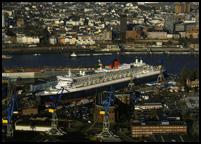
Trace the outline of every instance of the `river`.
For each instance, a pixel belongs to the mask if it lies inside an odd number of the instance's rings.
[[[25,67],[45,67],[43,66],[52,67],[64,67],[62,66],[69,67],[93,67],[97,65],[97,63],[98,59],[102,59],[101,60],[104,65],[108,65],[111,64],[114,59],[118,57],[120,59],[121,63],[129,63],[134,62],[135,58],[142,59],[145,63],[153,65],[157,65],[161,63],[162,60],[164,65],[168,73],[177,74],[184,68],[193,69],[199,69],[199,55],[190,55],[168,54],[170,55],[164,54],[155,54],[151,55],[143,54],[136,54],[120,55],[114,54],[110,55],[106,55],[84,56],[79,56],[75,58],[72,58],[65,54],[42,54],[37,56],[31,55],[12,55],[12,59],[2,61],[2,67],[10,68]]]

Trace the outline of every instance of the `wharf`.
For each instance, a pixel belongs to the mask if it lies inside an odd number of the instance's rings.
[[[70,54],[70,53],[74,52],[77,54],[90,54],[90,55],[95,53],[99,54],[110,53],[115,53],[120,52],[120,49],[114,50],[110,50],[108,49],[105,51],[104,52],[102,48],[92,47],[94,48],[79,48],[75,46],[68,47],[68,48],[65,46],[58,46],[52,47],[54,46],[51,46],[47,47],[36,47],[32,48],[28,47],[20,48],[4,48],[2,49],[2,53],[7,54],[32,54],[39,53],[43,54],[48,53],[66,53]],[[133,52],[137,54],[140,52],[141,53],[149,53],[150,51],[157,54],[159,53],[170,52],[173,54],[187,54],[192,53],[199,54],[199,49],[186,48],[172,47],[132,47],[130,48],[124,48],[124,52]]]
[[[10,69],[5,69],[3,73],[2,72],[2,77],[17,78],[44,78],[53,77],[57,75],[61,75],[66,74],[68,73],[69,69],[73,72],[77,72],[82,71],[89,72],[94,70],[94,68],[71,68],[66,67],[62,68],[26,68]]]
[[[93,53],[94,51],[93,49],[87,48],[82,48],[70,47],[66,48],[66,46],[59,46],[55,47],[51,46],[46,47],[48,46],[44,47],[40,47],[28,48],[30,47],[24,48],[26,47],[20,48],[21,47],[17,48],[6,48],[2,49],[2,52],[5,54],[27,54],[44,53],[70,53],[74,52],[79,53]]]

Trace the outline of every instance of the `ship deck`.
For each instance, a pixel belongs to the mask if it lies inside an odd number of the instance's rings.
[[[127,81],[133,79],[146,75],[159,73],[160,71],[158,67],[151,67],[145,66],[147,67],[137,67],[129,69],[122,70],[120,71],[101,73],[90,75],[82,77],[79,77],[75,79],[75,83],[72,85],[72,89],[83,87],[87,87],[92,86],[99,84],[107,84],[119,82],[123,81]]]

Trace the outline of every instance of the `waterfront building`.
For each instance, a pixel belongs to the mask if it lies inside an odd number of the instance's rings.
[[[138,31],[132,30],[134,31],[126,31],[126,40],[131,40],[140,39],[140,35]]]
[[[57,41],[56,37],[53,37],[53,36],[49,38],[49,44],[54,45],[58,42]]]
[[[174,34],[174,26],[177,20],[177,17],[173,14],[167,14],[165,18],[165,24],[164,25],[166,30],[168,30],[168,32],[172,34],[173,32]]]
[[[186,13],[189,13],[191,9],[191,3],[190,2],[186,2]]]
[[[166,39],[167,37],[167,32],[147,32],[147,38],[152,39]]]
[[[186,11],[186,4],[187,3],[183,2],[179,5],[181,5],[181,9],[180,13],[185,13]]]
[[[175,32],[184,32],[185,30],[185,26],[182,22],[181,24],[177,23],[179,24],[175,24]]]
[[[178,2],[176,3],[175,4],[175,13],[177,14],[181,12],[181,6],[179,2]]]
[[[15,39],[16,43],[21,44],[36,44],[40,43],[40,41],[39,37],[36,36],[32,37],[25,36],[24,34],[17,34],[16,38],[15,36],[16,41]],[[15,43],[14,40],[13,43]]]
[[[103,36],[103,40],[107,41],[111,41],[112,39],[112,32],[110,31],[104,31]]]
[[[65,39],[65,37],[64,36],[60,36],[58,39],[58,44],[63,45],[65,45],[66,44]]]
[[[191,9],[190,10],[191,6],[190,2],[177,2],[175,5],[175,12],[176,14],[183,13],[189,13]]]

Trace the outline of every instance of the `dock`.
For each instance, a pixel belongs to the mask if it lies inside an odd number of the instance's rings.
[[[2,77],[15,78],[15,79],[18,78],[26,79],[27,78],[44,78],[53,77],[59,75],[64,75],[68,72],[69,68],[72,72],[77,72],[82,71],[89,72],[94,70],[94,68],[71,68],[66,67],[62,68],[39,68],[35,69],[23,68],[18,69],[14,71],[15,70],[10,71],[12,70],[7,69],[2,73]]]

